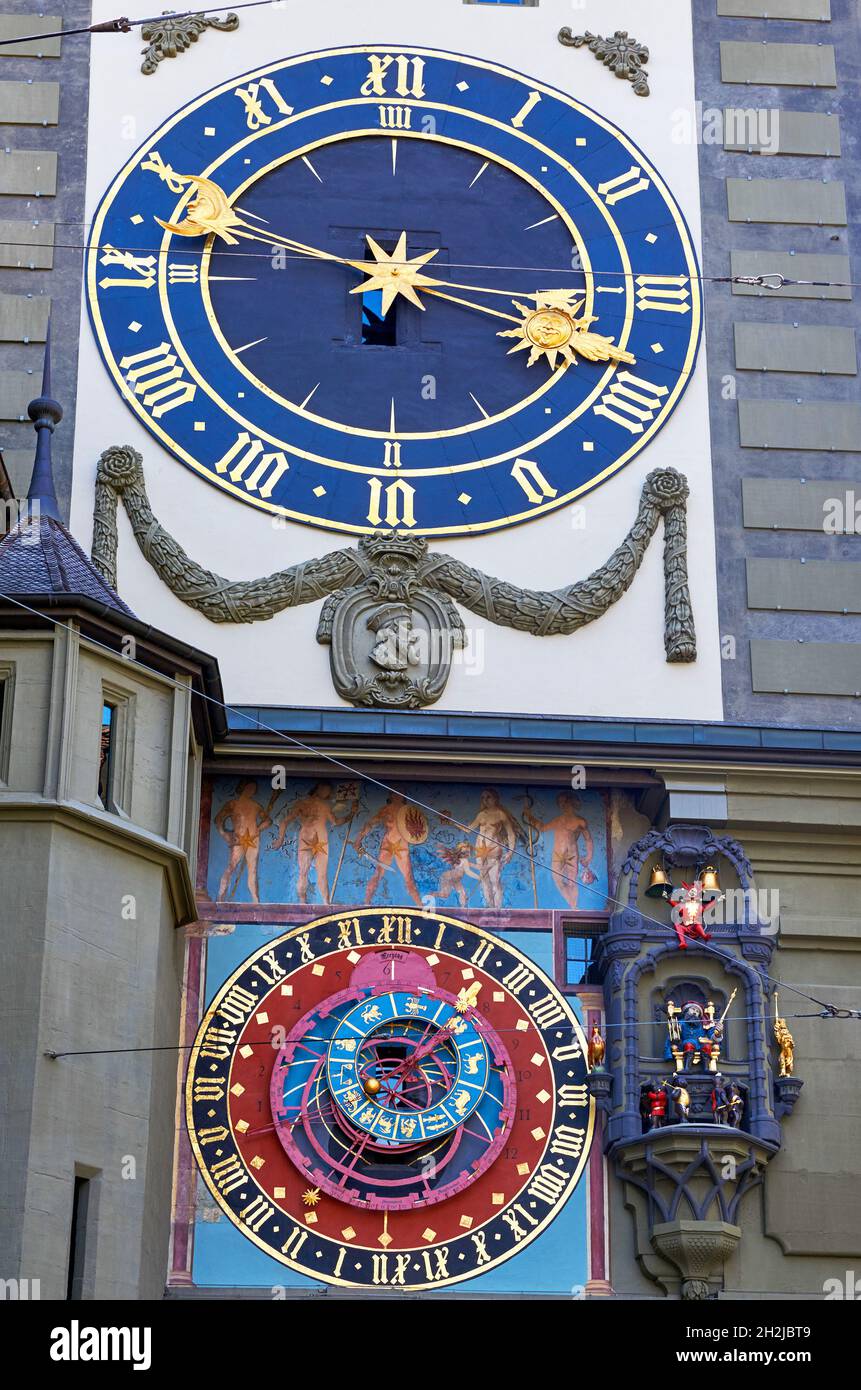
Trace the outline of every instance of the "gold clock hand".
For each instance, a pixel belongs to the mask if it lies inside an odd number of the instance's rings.
[[[383,317],[399,295],[424,311],[418,290],[514,324],[514,328],[502,331],[497,336],[517,339],[509,353],[529,349],[527,365],[531,366],[544,355],[553,371],[560,356],[563,366],[576,364],[578,356],[594,362],[635,363],[634,356],[613,343],[609,337],[589,331],[595,317],[579,318],[583,303],[574,292],[559,290],[540,291],[531,296],[536,307],[517,301],[514,292],[462,284],[425,275],[421,269],[437,254],[436,250],[406,259],[406,231],[402,232],[392,254],[386,253],[370,235],[365,235],[374,261],[352,260],[264,230],[238,215],[222,189],[213,181],[202,176],[185,176],[199,191],[189,204],[183,223],[157,222],[173,233],[184,236],[217,235],[233,246],[241,238],[292,250],[297,254],[341,264],[364,272],[368,278],[350,291],[355,294],[381,289]],[[449,293],[453,288],[508,297],[520,312],[520,318]]]

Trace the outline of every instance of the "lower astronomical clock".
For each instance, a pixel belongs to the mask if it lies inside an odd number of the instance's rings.
[[[249,956],[213,997],[191,1052],[186,1090],[187,1125],[200,1170],[216,1202],[244,1235],[276,1260],[307,1277],[343,1286],[426,1289],[481,1275],[515,1255],[543,1232],[571,1195],[584,1171],[594,1126],[594,1104],[587,1091],[586,1041],[570,1005],[538,967],[509,943],[454,918],[368,909],[324,918],[284,934]]]

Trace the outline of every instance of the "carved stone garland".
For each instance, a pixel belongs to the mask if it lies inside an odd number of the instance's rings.
[[[284,609],[324,598],[317,638],[330,646],[333,681],[341,697],[355,704],[411,709],[435,702],[444,691],[454,648],[464,645],[463,625],[455,603],[492,622],[540,636],[570,634],[603,615],[629,588],[662,516],[664,520],[665,644],[667,662],[693,662],[696,658],[696,636],[687,577],[686,478],[671,467],[654,471],[646,477],[634,525],[606,563],[583,580],[556,591],[527,590],[488,575],[446,554],[429,554],[425,538],[387,531],[360,538],[357,547],[335,551],[252,581],[231,581],[195,563],[153,515],[145,486],[141,455],[128,445],[105,449],[97,469],[92,558],[103,577],[117,587],[117,500],[121,497],[141,552],[174,594],[213,622],[252,622],[268,619]]]

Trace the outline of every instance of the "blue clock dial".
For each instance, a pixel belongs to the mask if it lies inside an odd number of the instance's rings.
[[[564,505],[618,470],[654,437],[676,405],[694,367],[701,317],[696,261],[682,216],[659,175],[626,136],[571,98],[496,65],[426,50],[396,51],[364,47],[283,60],[234,80],[193,101],[151,136],[109,188],[94,220],[88,263],[89,308],[100,349],[120,391],[149,429],[177,458],[241,500],[294,519],[349,533],[396,529],[431,535],[468,533],[513,524]]]
[[[338,426],[389,432],[393,415],[397,432],[434,434],[438,430],[469,426],[517,406],[541,384],[495,335],[509,325],[487,313],[434,296],[421,308],[401,296],[382,314],[382,289],[353,294],[362,277],[348,266],[291,253],[245,257],[238,278],[235,248],[215,245],[208,263],[209,297],[225,348],[249,377],[271,389],[288,407],[307,401],[307,411]],[[368,234],[390,254],[405,229],[409,257],[434,252],[427,274],[501,291],[485,299],[485,309],[511,309],[507,288],[528,296],[543,287],[547,271],[514,272],[500,267],[520,264],[528,247],[543,266],[571,267],[576,251],[570,231],[541,192],[509,169],[479,155],[435,140],[361,137],[321,146],[302,159],[287,160],[242,193],[241,209],[266,227],[355,261],[368,257]],[[564,276],[568,288],[584,296],[584,275],[573,270]]]

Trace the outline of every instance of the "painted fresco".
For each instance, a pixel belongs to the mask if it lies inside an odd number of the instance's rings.
[[[219,778],[213,784],[208,870],[208,894],[220,902],[395,905],[430,908],[603,909],[608,888],[606,808],[600,793],[507,785],[412,783],[401,792],[394,783],[391,792],[360,781],[292,779],[274,792],[266,779]]]

